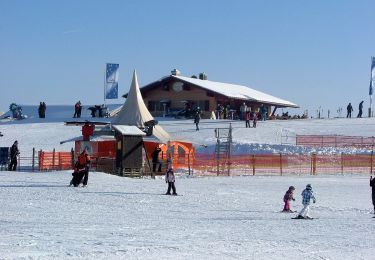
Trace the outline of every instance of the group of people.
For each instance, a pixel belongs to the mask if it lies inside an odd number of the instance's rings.
[[[253,128],[256,128],[258,116],[254,111],[250,111],[250,107],[249,109],[248,107],[245,113],[245,124],[246,128],[250,128],[250,121],[254,122],[253,123]]]
[[[301,194],[302,198],[302,203],[303,207],[301,211],[299,213],[296,218],[299,219],[311,219],[311,216],[309,214],[311,201],[316,204],[316,199],[313,192],[311,184],[307,184],[305,189],[303,190]],[[282,211],[282,212],[291,213],[297,212],[292,210],[291,211],[290,202],[295,200],[294,195],[295,188],[294,186],[290,186],[288,190],[286,192],[283,198],[284,203],[284,207]],[[372,201],[374,209],[374,219],[375,217],[375,179],[371,175],[370,178],[370,186],[372,189]]]
[[[299,213],[296,218],[299,219],[311,219],[311,216],[309,215],[310,209],[311,200],[315,203],[316,203],[316,199],[313,192],[311,184],[307,184],[305,189],[303,190],[301,194],[302,198],[302,203],[303,207],[301,211]],[[295,200],[294,195],[295,188],[294,186],[290,186],[288,190],[286,192],[283,198],[284,203],[284,207],[282,211],[283,212],[289,213],[293,213],[296,211],[291,210],[290,203],[290,202]]]
[[[354,111],[351,103],[350,102],[347,106],[347,116],[345,117],[350,118],[352,117],[352,112]],[[361,101],[359,104],[358,113],[357,117],[360,118],[362,117],[363,111],[363,105],[364,101]]]

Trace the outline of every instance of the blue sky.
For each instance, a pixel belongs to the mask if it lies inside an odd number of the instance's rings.
[[[10,103],[37,104],[42,100],[49,104],[74,104],[78,99],[84,104],[103,104],[103,91],[105,62],[120,63],[119,94],[123,94],[129,89],[133,69],[137,70],[141,86],[168,75],[173,68],[179,69],[185,77],[205,72],[210,80],[245,85],[301,105],[301,110],[290,109],[291,114],[307,109],[310,115],[316,115],[316,111],[320,106],[325,114],[329,108],[334,116],[339,107],[345,108],[348,102],[352,102],[356,114],[359,101],[364,100],[365,110],[369,105],[368,91],[370,76],[370,58],[375,55],[375,1],[327,0],[307,1],[294,0],[224,1],[173,1],[165,0],[157,1],[133,0],[105,1],[74,0],[54,1],[0,0],[0,86],[1,90],[0,111],[7,111]],[[107,103],[123,103],[121,98]]]

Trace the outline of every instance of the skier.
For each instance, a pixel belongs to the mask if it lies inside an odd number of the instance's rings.
[[[351,118],[351,114],[353,110],[353,108],[350,102],[347,107],[347,118]]]
[[[169,168],[166,173],[165,180],[167,184],[168,182],[168,188],[166,194],[167,195],[171,195],[171,188],[172,190],[172,195],[177,195],[175,185],[175,177],[174,172],[172,168]]]
[[[303,209],[302,209],[297,217],[299,219],[312,219],[308,214],[310,209],[309,207],[311,198],[313,201],[313,203],[316,203],[316,200],[313,193],[311,184],[307,184],[306,187],[301,194],[302,195],[302,199]]]
[[[253,128],[256,128],[258,116],[258,114],[259,113],[255,112],[253,114]]]
[[[294,186],[290,186],[288,190],[286,192],[283,198],[284,203],[284,207],[282,211],[282,212],[293,213],[291,212],[295,212],[290,209],[290,202],[291,200],[295,201],[294,194],[295,188]]]
[[[363,117],[362,116],[363,110],[362,112],[363,108],[363,102],[365,101],[361,101],[359,104],[359,112],[357,116],[359,118]]]
[[[245,113],[245,122],[246,128],[250,128],[250,108],[247,108],[246,112]]]
[[[375,214],[375,176],[374,179],[371,175],[370,180],[370,185],[372,188],[372,201],[374,208],[374,216]]]
[[[200,109],[198,106],[197,109],[195,113],[194,120],[194,122],[196,126],[196,131],[199,131],[199,124],[201,116],[200,115]]]
[[[17,157],[20,153],[18,147],[18,141],[16,140],[13,144],[10,149],[10,159],[11,161],[8,167],[8,170],[11,171],[16,171],[17,165]]]
[[[85,148],[79,156],[78,155],[78,159],[75,164],[74,171],[72,174],[73,177],[69,185],[73,185],[74,187],[78,187],[81,182],[81,181],[83,177],[83,187],[87,186],[88,181],[90,158]]]
[[[248,107],[247,109],[247,106],[245,102],[240,106],[240,120],[245,120],[245,115],[247,111]]]

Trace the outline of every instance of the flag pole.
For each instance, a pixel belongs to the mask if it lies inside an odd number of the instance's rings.
[[[372,103],[373,87],[373,72],[375,64],[374,63],[374,57],[371,57],[371,66],[370,77],[370,81],[369,94],[370,98],[369,115],[367,116],[372,117],[373,113],[372,108]]]
[[[105,64],[104,77],[104,94],[103,92],[104,96],[104,105],[106,108],[106,76],[107,64]]]

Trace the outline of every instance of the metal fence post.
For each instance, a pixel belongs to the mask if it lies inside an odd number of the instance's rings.
[[[55,147],[53,150],[52,163],[52,168],[54,171],[55,167]]]

